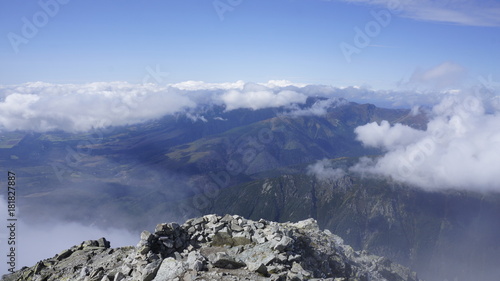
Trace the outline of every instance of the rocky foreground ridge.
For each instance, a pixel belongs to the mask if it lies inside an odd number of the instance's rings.
[[[134,247],[110,248],[110,243],[104,239],[86,241],[51,258],[38,262],[35,266],[23,269],[10,275],[5,275],[2,280],[25,280],[48,281],[54,280],[113,281],[213,280],[299,280],[366,281],[385,280],[394,281],[398,280],[419,281],[416,273],[383,257],[371,255],[363,251],[355,251],[340,238],[327,230],[321,232],[315,220],[310,219],[294,223],[278,223],[264,220],[252,221],[236,215],[207,215],[202,217],[191,219],[180,225],[176,223],[165,223],[157,225],[154,234],[143,230],[139,244]]]

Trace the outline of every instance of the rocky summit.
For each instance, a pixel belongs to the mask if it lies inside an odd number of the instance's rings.
[[[236,215],[207,215],[202,217],[191,219],[180,225],[176,223],[164,223],[157,225],[154,233],[143,231],[137,246],[111,248],[109,243],[105,238],[87,241],[62,252],[54,257],[39,262],[34,266],[24,268],[12,274],[3,276],[2,280],[8,281],[13,280],[55,281],[68,280],[97,281],[120,281],[137,280],[146,281],[181,280],[297,280],[367,281],[384,280],[394,281],[398,280],[419,281],[417,274],[408,269],[385,258],[369,254],[364,251],[355,251],[339,237],[327,230],[321,231],[313,218],[293,223],[280,223],[264,220],[252,221]]]

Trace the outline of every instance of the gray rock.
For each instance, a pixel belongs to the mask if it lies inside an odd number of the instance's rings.
[[[167,248],[174,248],[174,241],[172,239],[165,237],[161,237],[163,238],[165,238],[161,240],[163,245]]]
[[[81,278],[85,278],[84,277],[89,275],[90,273],[90,269],[87,267],[83,267],[80,271],[79,277]]]
[[[223,222],[229,224],[233,222],[233,221],[237,221],[235,219],[232,215],[226,214],[222,219],[221,217],[220,222]]]
[[[251,235],[249,233],[245,232],[237,232],[232,235],[232,244],[235,246],[250,244],[252,241]]]
[[[205,268],[205,264],[206,260],[199,252],[193,251],[189,253],[187,259],[187,264],[188,268],[197,271],[201,271]]]
[[[179,237],[178,237],[175,239],[174,246],[176,249],[180,249],[182,248],[184,244],[183,240]]]
[[[233,232],[240,232],[244,230],[243,227],[239,226],[241,225],[236,224],[232,224],[231,223],[230,228]]]
[[[283,236],[279,242],[272,248],[275,250],[277,250],[281,252],[285,250],[292,244],[293,240],[293,239],[287,236]]]
[[[232,238],[231,231],[226,227],[224,227],[217,232],[216,232],[212,239],[212,245],[216,246],[229,245],[233,245],[234,242]]]
[[[240,253],[237,257],[246,263],[250,266],[254,268],[256,267],[260,267],[261,264],[265,265],[269,264],[277,258],[273,250],[269,246],[268,244],[260,244],[246,250]]]
[[[268,275],[268,271],[267,266],[261,263],[248,263],[248,265],[247,267],[249,271],[252,271],[257,272],[263,275]]]
[[[104,268],[100,267],[92,271],[91,272],[89,276],[89,280],[92,281],[99,281],[103,278],[105,274],[104,272]]]
[[[191,223],[191,225],[198,225],[204,223],[205,223],[205,219],[202,217],[197,217],[199,218],[194,218]]]
[[[212,255],[209,259],[213,266],[218,268],[231,269],[235,269],[240,268],[246,266],[246,264],[242,261],[231,256],[223,252],[219,252],[217,253]]]
[[[126,278],[126,276],[121,272],[117,272],[119,273],[115,274],[113,281],[120,281]]]
[[[103,237],[104,238],[101,238],[97,240],[98,244],[98,247],[110,248],[110,242],[108,241]]]
[[[252,240],[254,243],[261,244],[265,243],[267,241],[266,236],[265,238],[262,234],[258,233],[254,233],[253,237],[252,235]]]
[[[146,267],[141,270],[141,280],[144,281],[151,281],[156,276],[160,266],[163,263],[159,260],[156,260],[151,263],[147,264]]]
[[[113,281],[108,277],[110,276],[105,275],[100,281]]]
[[[179,229],[179,225],[176,223],[161,223],[163,224],[158,224],[155,229],[155,234],[159,235],[160,236],[165,236],[173,234],[177,230]]]
[[[187,268],[183,262],[175,260],[174,258],[167,258],[163,260],[163,261],[157,272],[156,277],[151,280],[155,281],[159,281],[172,280],[176,278],[181,278],[186,270]]]
[[[149,232],[150,231],[145,230],[143,232],[142,230],[140,237],[142,242],[143,240],[146,243],[151,243],[153,241],[154,235]]]
[[[295,262],[293,262],[292,269],[291,267],[290,272],[295,273],[299,275],[307,278],[311,277],[311,273],[303,269],[301,265],[299,263]]]
[[[319,228],[316,220],[315,220],[311,218],[292,224],[292,226],[293,226],[300,229],[307,230],[319,230]]]
[[[72,255],[70,254],[73,254],[73,250],[69,249],[62,251],[61,253],[57,255],[56,259],[59,261],[60,261]]]

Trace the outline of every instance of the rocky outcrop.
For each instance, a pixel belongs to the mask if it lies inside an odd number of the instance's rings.
[[[180,280],[301,280],[364,281],[385,280],[394,281],[398,280],[419,281],[416,273],[385,258],[355,251],[340,238],[327,230],[323,231],[319,229],[315,220],[310,219],[294,223],[279,223],[263,220],[253,221],[234,215],[208,215],[188,220],[182,225],[175,223],[158,224],[154,232],[143,231],[138,246],[112,249],[104,238],[94,241],[88,241],[64,251],[53,258],[41,261],[34,266],[3,277],[2,280],[32,280],[41,281],[64,280],[99,281],[121,281],[136,280],[147,281]]]

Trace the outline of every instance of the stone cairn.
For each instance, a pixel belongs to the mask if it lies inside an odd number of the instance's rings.
[[[137,246],[137,254],[149,267],[155,259],[163,262],[158,266],[151,266],[149,270],[142,271],[142,280],[147,280],[146,276],[155,276],[154,280],[206,280],[196,278],[201,272],[218,281],[222,276],[228,276],[225,280],[256,280],[261,277],[265,280],[330,280],[334,281],[351,280],[418,280],[416,274],[384,258],[369,255],[365,252],[356,252],[349,246],[344,244],[342,239],[328,231],[320,231],[315,220],[310,219],[294,223],[278,223],[265,220],[252,221],[236,215],[207,215],[186,221],[182,226],[176,223],[165,223],[157,225],[154,234],[144,230],[141,235],[141,240]],[[233,275],[235,279],[229,279],[229,275]]]

